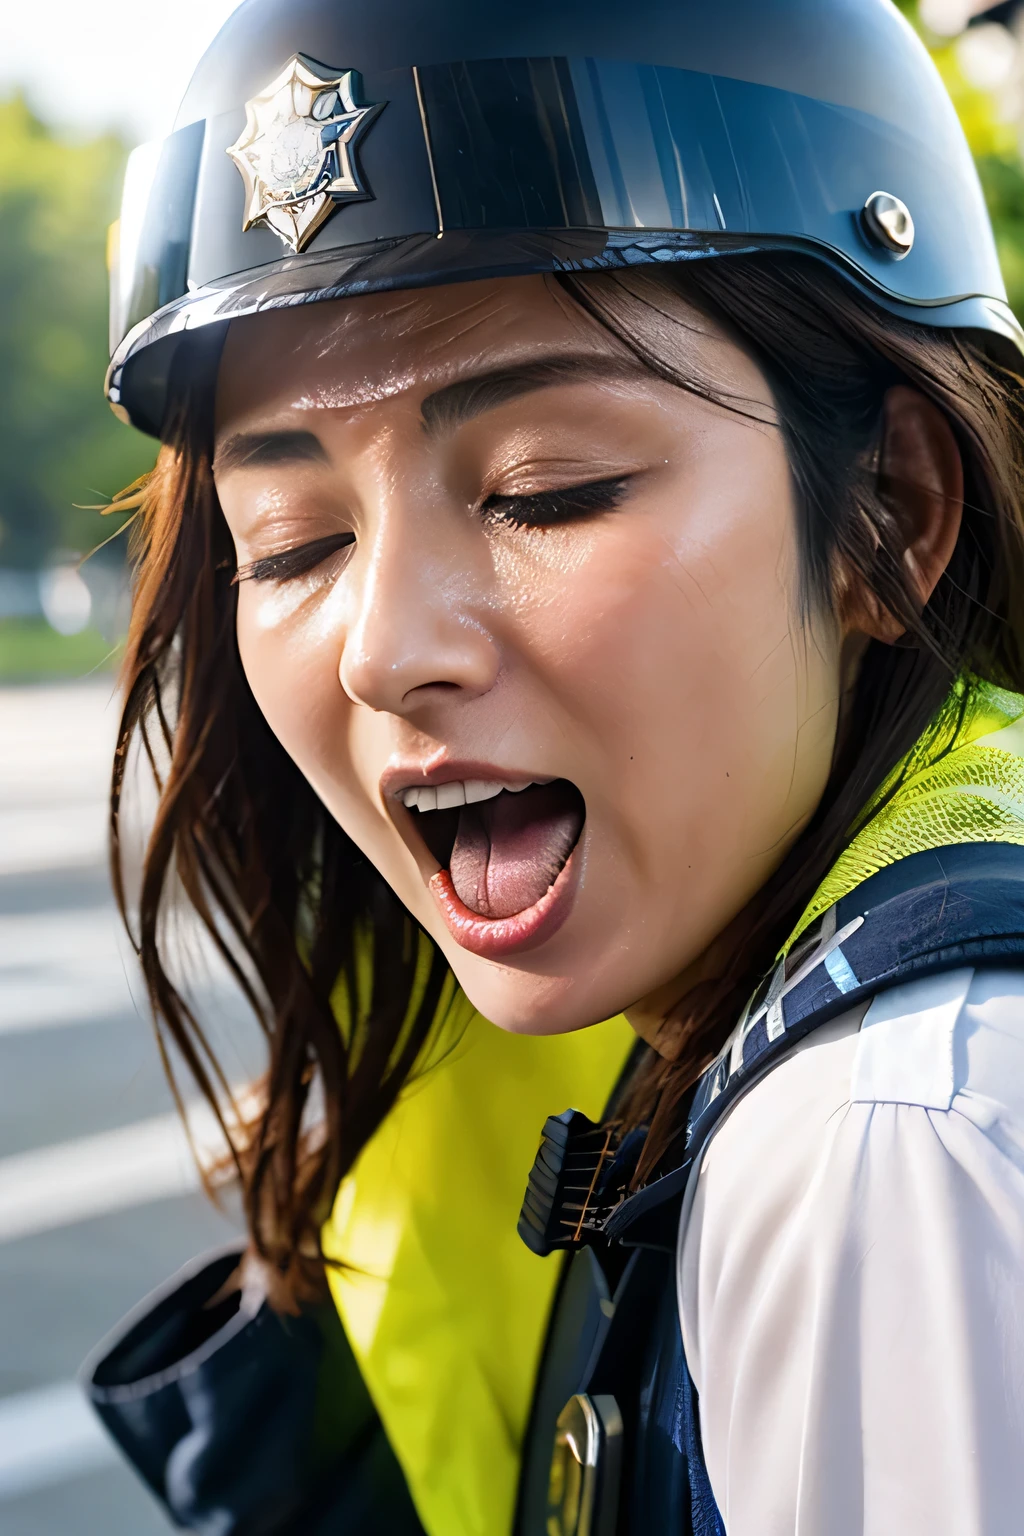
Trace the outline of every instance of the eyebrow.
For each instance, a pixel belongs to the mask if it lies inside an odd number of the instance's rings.
[[[648,372],[638,360],[584,353],[555,355],[528,363],[491,370],[446,385],[426,396],[421,405],[422,426],[429,437],[448,436],[466,422],[528,393],[558,384],[631,378]],[[214,469],[221,476],[237,469],[299,463],[329,463],[329,457],[317,435],[305,429],[234,433],[216,448]]]
[[[302,429],[233,434],[217,447],[214,462],[215,473],[222,474],[245,467],[300,463],[329,463],[328,455],[318,438],[311,432]]]
[[[584,353],[555,355],[525,364],[496,369],[446,385],[425,397],[421,409],[424,431],[431,437],[448,435],[473,418],[531,392],[558,384],[631,378],[648,373],[639,360]]]

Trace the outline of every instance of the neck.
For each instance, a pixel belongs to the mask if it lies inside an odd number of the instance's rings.
[[[662,1057],[671,1061],[678,1053],[684,1032],[686,1017],[702,991],[718,984],[728,969],[730,957],[735,951],[744,915],[741,911],[698,957],[676,975],[624,1010],[625,1017],[638,1036]]]

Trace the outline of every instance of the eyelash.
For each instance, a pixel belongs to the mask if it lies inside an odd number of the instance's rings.
[[[285,580],[307,574],[333,554],[355,542],[355,534],[351,532],[330,535],[257,560],[239,567],[233,579],[234,583],[250,580]]]
[[[486,522],[512,528],[543,528],[585,519],[617,507],[625,494],[630,476],[620,476],[560,489],[522,496],[491,495],[482,505],[481,512]]]
[[[561,490],[518,496],[492,495],[483,502],[481,512],[486,522],[512,528],[534,528],[549,527],[587,518],[617,507],[625,494],[629,477],[615,477],[586,483]],[[232,582],[276,580],[282,581],[308,574],[331,555],[355,543],[355,533],[347,532],[327,536],[257,560],[239,567]]]

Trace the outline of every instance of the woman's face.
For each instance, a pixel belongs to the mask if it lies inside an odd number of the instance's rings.
[[[709,322],[692,313],[678,330],[683,364],[745,404],[739,415],[660,380],[552,284],[539,277],[484,282],[278,311],[232,325],[219,378],[215,480],[239,559],[238,640],[247,679],[273,731],[333,815],[440,945],[470,1000],[500,1027],[537,1034],[575,1029],[637,1002],[684,973],[766,879],[813,811],[828,776],[838,708],[838,637],[824,621],[811,636],[798,619],[798,568],[791,480],[768,389],[756,365]]]

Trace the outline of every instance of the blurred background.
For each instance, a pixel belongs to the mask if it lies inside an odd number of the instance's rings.
[[[106,231],[116,214],[124,160],[134,144],[167,133],[192,67],[234,6],[233,0],[50,0],[43,19],[33,6],[8,4],[0,21],[0,1530],[7,1536],[145,1536],[168,1529],[148,1496],[117,1460],[81,1399],[73,1378],[84,1356],[135,1302],[191,1256],[233,1234],[232,1224],[203,1199],[159,1067],[141,992],[108,895],[104,856],[105,798],[116,718],[115,673],[127,612],[126,552],[117,536],[83,562],[115,529],[91,510],[152,466],[154,444],[115,422],[101,397],[106,355]],[[1024,0],[922,0],[902,7],[922,33],[963,118],[990,206],[1011,303],[1024,320]],[[227,1035],[241,1034],[237,1003],[210,973],[204,1010]]]
[[[0,8],[0,1517],[3,1536],[150,1536],[169,1529],[148,1493],[119,1462],[74,1383],[82,1359],[130,1307],[189,1258],[233,1235],[234,1228],[203,1197],[163,1078],[138,982],[109,897],[105,860],[105,803],[116,720],[115,675],[127,610],[125,554],[119,537],[82,565],[80,561],[115,529],[90,510],[152,466],[155,445],[115,421],[101,396],[107,349],[105,246],[127,153],[137,142],[167,134],[194,63],[234,6],[234,0],[50,0],[44,11],[12,3]],[[230,1030],[239,1004],[211,977],[204,1011]]]

